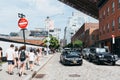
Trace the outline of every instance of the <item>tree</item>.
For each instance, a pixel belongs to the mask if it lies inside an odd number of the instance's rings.
[[[75,40],[73,43],[74,48],[77,48],[82,47],[82,41],[80,40]]]
[[[56,37],[50,36],[50,40],[49,43],[50,41],[50,46],[48,46],[52,49],[58,49],[60,45],[58,39]]]
[[[48,36],[50,37],[50,42],[49,40],[50,44],[49,48],[52,49],[58,49],[60,46],[59,42],[57,38],[52,36],[53,35]],[[47,43],[48,42],[46,38],[44,41],[44,43]]]
[[[64,46],[68,48],[73,48],[73,43],[70,43],[68,44]]]

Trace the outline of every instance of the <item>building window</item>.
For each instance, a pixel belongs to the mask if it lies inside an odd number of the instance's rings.
[[[118,29],[120,29],[120,17],[118,17]]]
[[[102,19],[102,15],[100,15],[99,20],[101,23]]]
[[[107,7],[107,16],[109,16],[109,7]]]
[[[96,40],[99,40],[99,35],[96,35]]]
[[[92,35],[92,40],[95,40],[95,35]]]
[[[103,34],[105,34],[105,27],[104,25]]]
[[[112,31],[114,31],[115,23],[114,19],[112,22]]]
[[[109,24],[107,24],[107,32],[109,32]]]
[[[101,27],[99,30],[99,34],[101,37],[102,32],[101,31]]]
[[[105,10],[104,12],[104,17],[105,15]]]
[[[118,8],[120,8],[120,0],[118,0]]]
[[[115,10],[115,4],[116,3],[112,2],[112,14]]]

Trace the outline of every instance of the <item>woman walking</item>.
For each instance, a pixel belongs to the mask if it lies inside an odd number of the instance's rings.
[[[35,58],[35,55],[32,48],[31,47],[29,54],[29,58],[30,70],[33,71],[34,62]]]
[[[39,67],[40,63],[39,65],[41,54],[42,56],[42,48],[38,48],[36,52],[37,52],[37,64]]]
[[[26,46],[22,46],[21,48],[20,46],[19,55],[18,54],[20,62],[20,67],[19,76],[20,76],[24,75],[22,74],[27,75],[25,72],[26,60],[27,53],[26,52]]]
[[[6,55],[8,63],[8,74],[13,75],[14,60],[15,58],[14,55],[15,57],[14,53],[15,55],[14,46],[12,43],[10,46],[11,47],[6,50]]]
[[[19,68],[19,61],[18,56],[19,58],[18,53],[18,47],[15,47],[15,67]]]

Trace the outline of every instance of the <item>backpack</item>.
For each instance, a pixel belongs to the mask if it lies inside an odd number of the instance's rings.
[[[26,58],[25,51],[23,49],[20,53],[20,61],[24,61]]]

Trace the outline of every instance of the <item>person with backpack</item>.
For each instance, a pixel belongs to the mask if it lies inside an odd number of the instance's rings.
[[[8,74],[13,75],[14,60],[15,59],[14,55],[15,53],[14,49],[14,45],[12,44],[9,46],[11,47],[6,50],[6,55],[8,63]]]
[[[0,47],[0,71],[2,71],[2,47]]]
[[[19,76],[20,76],[24,75],[22,74],[27,75],[25,72],[26,60],[27,53],[26,52],[26,46],[22,46],[21,48],[20,46],[19,54],[20,66]]]

